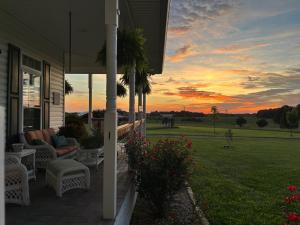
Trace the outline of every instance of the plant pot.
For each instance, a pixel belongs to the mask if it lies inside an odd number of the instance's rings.
[[[16,144],[12,144],[12,151],[15,152],[21,152],[23,150],[24,146],[24,144],[22,143],[14,143]]]

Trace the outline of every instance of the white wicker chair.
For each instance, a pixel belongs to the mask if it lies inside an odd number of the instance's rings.
[[[29,191],[28,176],[26,167],[22,164],[19,158],[12,156],[8,156],[5,160],[5,199],[6,203],[12,203],[24,205],[29,205],[30,203]]]
[[[24,145],[25,148],[30,149],[36,149],[36,155],[35,153],[36,161],[36,168],[41,168],[45,169],[47,166],[48,162],[52,161],[53,160],[60,159],[75,158],[78,151],[74,151],[63,156],[57,157],[56,150],[53,146],[42,140],[40,141],[44,143],[41,145],[30,145],[27,141],[23,133],[22,132],[19,136],[20,140]],[[75,138],[66,138],[68,145],[70,145],[79,146],[79,145]]]

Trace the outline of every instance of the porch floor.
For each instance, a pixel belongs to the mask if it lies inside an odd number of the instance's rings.
[[[51,188],[46,186],[45,181],[45,172],[43,171],[38,172],[36,181],[32,180],[30,182],[30,196],[31,204],[28,206],[22,206],[11,204],[6,204],[6,225],[65,225],[69,224],[76,225],[110,225],[114,224],[114,221],[108,220],[103,220],[101,217],[102,212],[103,168],[103,162],[96,171],[95,167],[90,167],[91,179],[91,188],[88,190],[76,189],[65,192],[61,198],[57,197],[55,191]],[[118,170],[117,201],[117,212],[119,212],[126,195],[132,185],[131,180],[131,176],[128,172],[127,167],[127,163],[123,160],[118,160]]]

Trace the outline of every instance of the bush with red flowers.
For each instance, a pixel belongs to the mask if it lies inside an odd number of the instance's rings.
[[[297,189],[297,186],[293,185],[289,185],[287,188],[289,192],[288,196],[285,199],[285,208],[284,206],[285,211],[284,215],[286,223],[285,224],[285,225],[294,224],[300,224],[300,216],[296,211],[297,202],[300,200],[300,194],[298,194],[296,193]]]
[[[168,139],[160,140],[155,144],[144,151],[144,155],[141,162],[138,167],[137,176],[137,180],[136,180],[139,196],[148,203],[153,213],[157,216],[164,216],[167,211],[175,193],[183,187],[191,172],[191,167],[192,163],[191,154],[192,142],[183,137],[178,139]]]
[[[147,142],[145,138],[139,133],[135,132],[132,132],[129,136],[127,143],[126,142],[125,147],[128,159],[128,164],[131,170],[137,170],[139,166],[139,165],[143,160],[143,159],[145,152],[149,146],[149,142]]]

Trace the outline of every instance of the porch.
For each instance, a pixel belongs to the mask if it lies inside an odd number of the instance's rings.
[[[84,224],[107,225],[130,224],[131,215],[135,204],[136,196],[135,186],[132,182],[132,175],[128,170],[127,158],[123,148],[117,154],[117,161],[116,210],[116,217],[112,220],[105,220],[102,216],[103,207],[106,207],[103,203],[103,184],[104,180],[103,169],[104,165],[102,162],[98,167],[94,166],[89,167],[90,173],[90,190],[76,189],[70,190],[63,194],[61,198],[57,197],[54,188],[47,186],[45,177],[46,171],[41,169],[36,171],[36,180],[29,180],[30,206],[24,206],[13,204],[6,204],[6,225],[22,224],[27,225],[44,224],[42,225],[63,224],[81,225]],[[126,138],[131,130],[140,130],[143,126],[143,120],[138,120],[133,123],[129,123],[118,126],[117,133],[119,141]]]
[[[127,169],[127,164],[125,160],[119,159],[117,167],[117,213],[116,220],[104,220],[101,218],[103,193],[103,164],[99,165],[98,170],[94,167],[90,167],[91,181],[91,186],[89,190],[75,189],[64,193],[62,198],[57,197],[54,190],[46,186],[45,179],[45,171],[40,171],[38,172],[36,181],[32,180],[30,182],[30,198],[31,204],[28,206],[21,206],[13,204],[6,205],[6,225],[13,225],[19,224],[28,225],[36,225],[40,224],[47,225],[65,225],[69,224],[76,225],[81,225],[85,224],[94,225],[105,225],[118,224],[119,219],[123,218],[122,225],[126,220],[126,216],[131,214],[124,213],[127,211],[131,212],[129,197],[131,194],[135,195],[135,191],[131,181],[131,175]],[[131,218],[127,218],[128,223]]]

